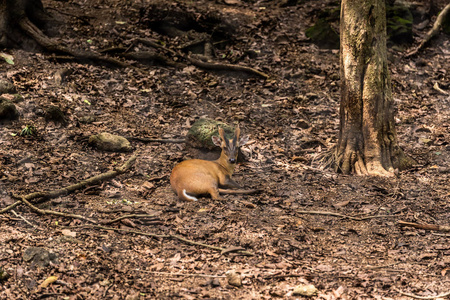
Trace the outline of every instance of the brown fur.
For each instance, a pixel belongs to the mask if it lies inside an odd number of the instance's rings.
[[[239,185],[231,179],[235,167],[235,163],[230,163],[230,157],[236,160],[239,146],[246,143],[247,138],[239,139],[240,132],[238,127],[236,130],[234,139],[225,141],[223,129],[219,128],[220,140],[216,137],[213,138],[214,143],[221,146],[222,150],[221,155],[216,161],[209,161],[197,159],[193,159],[184,161],[175,166],[171,175],[170,180],[172,188],[177,194],[179,199],[187,201],[196,201],[195,197],[190,198],[186,197],[183,191],[190,196],[206,194],[210,194],[213,200],[220,199],[219,192],[219,187],[235,188]]]

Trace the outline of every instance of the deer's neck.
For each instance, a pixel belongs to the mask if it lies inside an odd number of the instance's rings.
[[[221,156],[216,160],[215,161],[223,170],[226,174],[231,176],[233,174],[235,166],[235,164],[233,164],[229,163],[229,158],[225,155],[224,151],[222,151]]]

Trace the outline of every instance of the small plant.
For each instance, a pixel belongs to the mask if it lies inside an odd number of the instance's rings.
[[[35,127],[32,125],[26,125],[21,131],[19,135],[22,136],[31,136],[36,135],[37,131]]]

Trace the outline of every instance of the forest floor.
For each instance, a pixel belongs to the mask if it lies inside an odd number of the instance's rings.
[[[134,51],[154,51],[175,57],[180,65],[132,63],[136,68],[118,68],[74,60],[33,49],[8,51],[15,59],[15,65],[1,64],[2,78],[12,81],[24,100],[15,103],[20,113],[20,120],[0,124],[0,209],[15,202],[12,196],[59,189],[112,169],[128,160],[132,154],[104,152],[89,146],[87,140],[90,135],[105,132],[140,138],[183,138],[196,119],[206,117],[232,124],[239,122],[243,134],[249,134],[251,142],[242,149],[248,161],[237,166],[234,179],[247,188],[261,188],[262,193],[254,195],[225,195],[222,202],[203,197],[196,202],[180,202],[170,188],[169,176],[174,164],[191,157],[184,144],[130,141],[137,152],[137,160],[129,171],[108,181],[38,204],[40,208],[85,216],[111,229],[99,228],[84,220],[39,213],[22,204],[0,216],[0,274],[0,294],[0,299],[292,299],[295,286],[314,285],[318,293],[311,299],[411,299],[402,292],[431,297],[450,292],[450,236],[442,232],[398,226],[399,221],[450,226],[450,125],[449,38],[443,33],[415,57],[404,58],[401,47],[389,47],[389,56],[400,145],[418,164],[394,178],[343,176],[326,167],[326,157],[336,143],[339,123],[339,50],[319,49],[306,38],[305,32],[320,11],[337,4],[324,1],[278,1],[166,1],[166,9],[179,12],[171,22],[183,21],[183,12],[208,21],[208,12],[214,12],[228,22],[215,42],[215,61],[252,67],[270,75],[266,79],[236,72],[204,70],[185,61],[188,41],[152,29],[149,13],[161,17],[161,4],[156,12],[143,1],[67,1],[45,0],[43,5],[59,22],[50,30],[53,37],[76,49],[101,50],[117,46]],[[60,107],[67,121],[65,126],[47,120],[44,112],[51,104]],[[165,49],[152,50],[136,39],[163,40]],[[16,134],[30,123],[37,129],[37,136],[23,137]],[[34,246],[44,257],[33,263],[28,259]],[[416,46],[433,22],[422,30],[414,29]],[[64,69],[71,70],[63,82],[55,81],[55,74]],[[46,288],[39,285],[51,275],[59,279]],[[226,278],[226,273],[235,271],[243,285]],[[185,30],[201,36],[201,28],[195,24]],[[107,224],[111,220],[127,215],[149,215],[145,217],[130,217]],[[238,252],[240,248],[254,255]]]

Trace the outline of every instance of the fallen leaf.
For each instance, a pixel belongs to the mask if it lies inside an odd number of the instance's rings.
[[[63,229],[62,231],[61,229],[61,233],[65,236],[76,237],[76,232],[73,232],[67,229]]]
[[[59,278],[55,276],[51,276],[49,277],[43,281],[41,285],[40,286],[40,287],[45,288],[49,286],[51,284],[55,282],[55,281]]]

